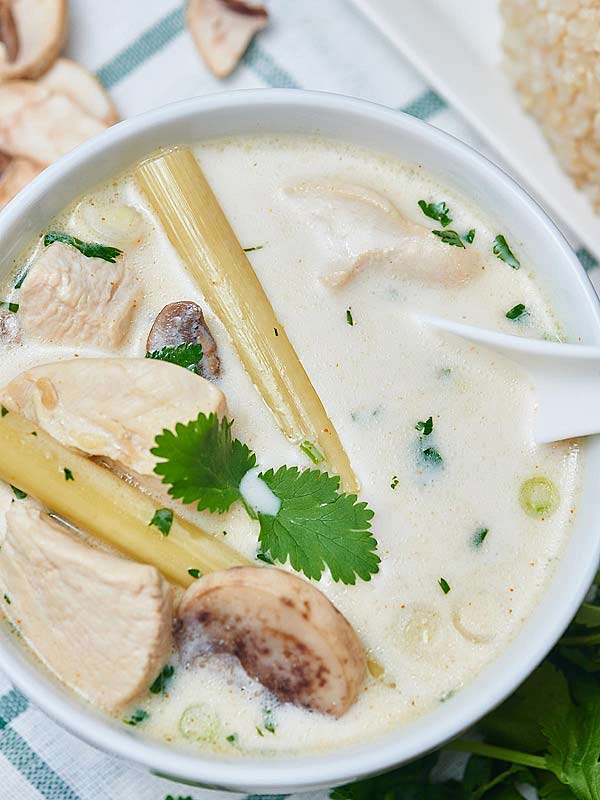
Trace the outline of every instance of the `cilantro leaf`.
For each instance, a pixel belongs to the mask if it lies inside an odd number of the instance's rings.
[[[519,303],[506,312],[505,317],[511,320],[516,320],[528,314],[525,304]]]
[[[114,264],[117,257],[123,254],[123,251],[117,248],[103,245],[98,243],[88,243],[68,234],[57,231],[50,231],[45,234],[43,242],[46,247],[55,242],[60,242],[74,247],[78,250],[85,256],[91,258],[98,258]]]
[[[283,564],[288,558],[293,569],[304,572],[306,577],[319,580],[326,566],[330,569],[333,580],[353,585],[357,576],[366,581],[378,572],[380,559],[375,552],[377,543],[369,529],[373,513],[364,502],[357,502],[357,496],[339,493],[340,478],[315,470],[300,471],[295,467],[281,467],[277,471],[269,470],[259,476],[282,502],[276,517],[259,513],[260,528],[259,541],[262,551]]]
[[[498,258],[506,263],[514,269],[520,269],[520,261],[515,257],[504,236],[500,234],[494,239],[493,252]]]
[[[574,620],[575,624],[590,628],[600,627],[600,606],[590,603],[583,603],[578,612]]]
[[[425,421],[420,421],[415,425],[415,429],[423,434],[423,436],[428,436],[432,433],[434,423],[431,416]]]
[[[445,201],[441,201],[438,203],[427,203],[423,200],[419,200],[418,204],[425,216],[440,222],[443,227],[447,227],[452,221],[452,217],[450,217],[450,210]]]
[[[462,240],[460,236],[456,231],[452,230],[433,230],[432,233],[437,236],[445,243],[451,246],[459,247],[465,249],[465,245]]]
[[[231,436],[232,423],[223,417],[220,421],[214,413],[207,416],[201,412],[197,419],[186,424],[178,423],[174,432],[165,430],[155,438],[156,447],[151,450],[152,454],[164,460],[157,463],[154,469],[155,473],[161,476],[163,483],[170,484],[169,495],[186,503],[197,502],[197,509],[222,513],[229,509],[233,503],[241,498],[239,487],[243,476],[255,466],[256,458],[246,445]]]
[[[17,487],[11,484],[10,483],[10,488],[12,489],[14,496],[18,499],[24,499],[28,496],[26,492],[23,491]]]
[[[148,526],[156,526],[163,536],[168,536],[172,526],[173,520],[173,514],[172,510],[166,508],[162,508],[156,510]]]
[[[475,238],[476,233],[476,229],[472,228],[465,234],[462,237],[464,241],[470,244],[472,244]]]
[[[129,718],[122,719],[124,723],[132,726],[136,726],[143,721],[149,717],[149,713],[144,709],[136,709]]]
[[[201,344],[197,343],[184,343],[173,347],[168,346],[156,351],[147,352],[145,357],[164,361],[178,365],[198,374],[198,362],[202,359],[203,353]]]
[[[154,694],[164,694],[168,686],[174,675],[175,671],[174,666],[166,664],[149,688],[149,691]]]

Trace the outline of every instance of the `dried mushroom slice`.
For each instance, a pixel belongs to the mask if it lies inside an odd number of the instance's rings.
[[[189,0],[187,10],[187,24],[196,46],[210,70],[218,77],[222,78],[227,76],[235,69],[255,34],[268,25],[268,13],[265,7],[251,4],[238,0]]]
[[[208,327],[201,308],[192,301],[180,301],[167,305],[160,311],[155,320],[148,336],[146,350],[150,353],[159,351],[166,347],[176,347],[182,344],[200,344],[202,348],[202,358],[197,366],[198,371],[201,376],[209,380],[217,380],[220,375],[220,360],[218,356],[216,343]]]
[[[67,0],[0,0],[0,80],[28,78],[33,80],[45,73],[57,58],[65,41],[67,29]]]
[[[0,84],[0,149],[14,157],[22,157],[46,166],[89,138],[106,129],[117,117],[111,102],[100,85],[85,68],[65,60],[61,60],[41,81],[8,81]]]

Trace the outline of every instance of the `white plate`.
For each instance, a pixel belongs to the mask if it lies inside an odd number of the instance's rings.
[[[413,64],[431,85],[488,141],[501,157],[505,165],[577,244],[582,244],[600,260],[600,219],[583,193],[577,190],[572,182],[562,170],[535,122],[523,112],[501,68],[500,36],[502,27],[497,0],[353,0],[367,16]]]

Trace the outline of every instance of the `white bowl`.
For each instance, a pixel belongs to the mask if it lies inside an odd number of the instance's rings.
[[[220,94],[176,103],[119,124],[85,144],[46,170],[0,214],[0,250],[5,268],[9,268],[23,247],[43,232],[50,219],[80,195],[161,146],[232,134],[279,133],[316,133],[373,149],[421,165],[466,195],[501,222],[504,230],[522,253],[529,254],[574,341],[600,345],[600,313],[597,298],[579,262],[560,233],[528,195],[505,174],[473,150],[435,128],[410,117],[367,102],[327,94],[284,90],[260,90]],[[504,654],[482,671],[470,685],[426,716],[383,737],[329,754],[276,759],[230,759],[190,753],[148,739],[100,715],[44,674],[11,634],[0,633],[0,666],[32,702],[73,733],[98,748],[144,766],[158,774],[195,785],[249,792],[291,792],[332,786],[387,769],[436,748],[465,729],[510,694],[548,653],[578,608],[596,571],[600,548],[600,517],[596,509],[596,476],[600,471],[600,443],[596,437],[585,446],[584,485],[571,538],[552,582],[534,614]]]

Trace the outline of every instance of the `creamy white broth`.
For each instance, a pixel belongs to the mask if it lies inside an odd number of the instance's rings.
[[[414,311],[427,311],[520,335],[563,338],[550,303],[535,280],[535,265],[524,260],[517,272],[491,253],[493,238],[504,230],[502,220],[492,220],[447,186],[440,186],[419,167],[405,165],[369,152],[319,139],[259,137],[206,142],[196,148],[197,156],[243,247],[262,247],[248,255],[339,434],[361,484],[361,496],[374,511],[373,529],[382,561],[377,575],[352,587],[334,583],[326,573],[318,585],[355,627],[369,654],[385,671],[378,677],[369,676],[356,704],[339,720],[287,704],[279,704],[229,658],[220,655],[186,667],[173,652],[174,676],[165,696],[149,694],[137,699],[119,720],[142,708],[150,714],[136,730],[179,745],[230,754],[323,751],[373,737],[423,714],[461,688],[508,645],[541,596],[569,534],[577,497],[580,451],[575,442],[536,447],[531,439],[535,399],[526,377],[507,361],[455,339],[426,330],[413,319]],[[481,253],[481,275],[460,288],[432,288],[396,277],[384,270],[364,270],[345,286],[331,289],[318,279],[330,267],[333,244],[324,232],[311,224],[285,189],[300,182],[332,180],[367,186],[387,196],[409,220],[433,228],[441,227],[421,214],[417,200],[446,201],[453,212],[452,230],[477,229],[473,247]],[[106,219],[123,202],[138,209],[144,220],[139,242],[126,248],[127,267],[136,277],[139,300],[131,330],[119,354],[143,357],[148,329],[165,303],[196,299],[217,342],[223,369],[219,385],[225,394],[236,435],[257,452],[259,466],[312,465],[296,446],[285,439],[241,366],[224,329],[205,303],[130,175],[125,174],[80,201],[102,210]],[[256,556],[258,527],[238,506],[222,516],[185,508],[183,513],[251,559]],[[59,347],[27,339],[6,348],[0,374],[2,384],[32,365],[78,356],[107,355],[91,348]],[[559,510],[541,522],[526,515],[518,502],[521,483],[532,476],[547,476],[560,490]],[[51,225],[85,239],[98,240],[79,204]],[[432,416],[435,427],[427,442],[443,456],[441,466],[423,463],[416,423]],[[531,313],[521,323],[506,319],[505,312],[523,302]],[[482,546],[474,547],[471,537],[482,527],[489,531]],[[180,723],[184,711],[193,706],[183,730]],[[451,589],[446,595],[438,583],[443,577]]]

